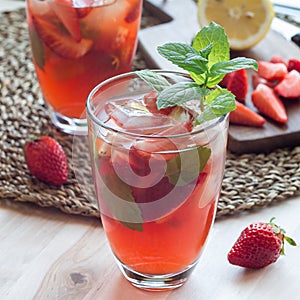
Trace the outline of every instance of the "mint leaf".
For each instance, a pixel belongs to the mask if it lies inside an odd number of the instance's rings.
[[[236,108],[235,96],[225,89],[216,88],[217,84],[224,78],[225,74],[242,69],[250,68],[255,70],[259,69],[256,61],[252,59],[243,57],[235,58],[230,60],[230,51],[228,39],[223,28],[212,21],[208,26],[203,27],[196,35],[191,46],[181,43],[168,43],[162,46],[158,47],[158,52],[164,57],[176,65],[189,72],[190,76],[193,81],[192,83],[183,82],[172,85],[168,84],[163,84],[161,79],[158,76],[152,77],[147,72],[145,76],[139,76],[146,80],[159,94],[156,104],[159,109],[183,104],[190,101],[199,99],[199,107],[201,111],[198,118],[194,122],[199,123],[216,118],[228,113]]]
[[[211,22],[208,26],[204,27],[198,32],[193,41],[193,48],[199,51],[212,44],[210,52],[208,56],[208,70],[216,63],[226,61],[230,59],[230,49],[227,37],[223,28],[219,25],[213,22]],[[224,75],[217,76],[208,78],[208,81],[206,82],[207,86],[211,88],[221,81]],[[206,78],[200,75],[202,74],[191,73],[191,77],[199,84],[204,84]]]
[[[197,121],[200,123],[211,120],[215,118],[219,117],[228,113],[236,108],[235,97],[232,93],[227,90],[227,89],[218,88],[214,90],[213,89],[211,93],[206,96],[206,100],[207,104],[203,112],[198,116]]]
[[[180,43],[168,43],[164,45],[157,48],[159,54],[166,58],[174,64],[182,68],[187,71],[194,72],[198,74],[204,73],[207,69],[207,59],[203,57],[192,47],[186,44]]]
[[[139,70],[141,71],[136,71],[135,74],[137,75],[143,80],[149,84],[149,86],[157,92],[159,93],[163,91],[166,88],[170,86],[170,83],[164,77],[157,73],[153,71],[149,70]]]
[[[143,220],[141,211],[132,194],[130,187],[119,178],[113,171],[108,174],[102,174],[102,179],[101,190],[103,198],[111,213],[117,220],[125,226],[133,230],[143,232]],[[99,162],[99,171],[105,163],[105,158]]]
[[[206,147],[198,147],[182,152],[174,158],[168,161],[167,164],[166,174],[170,183],[174,185],[181,186],[187,185],[187,184],[191,183],[196,180],[201,172],[204,168],[211,154],[211,149]]]
[[[256,61],[257,60],[242,57],[238,57],[231,60],[226,61],[217,63],[212,66],[209,71],[208,76],[215,76],[221,74],[227,74],[227,73],[236,71],[241,69],[250,68],[256,70],[258,69],[258,65]]]
[[[199,99],[202,94],[202,90],[196,83],[192,82],[179,82],[175,84],[170,86],[162,91],[159,95],[156,102],[158,109],[160,109],[172,106],[180,105],[184,104],[184,103],[192,100]]]
[[[44,49],[42,43],[42,42],[36,30],[32,27],[29,31],[30,38],[32,51],[32,55],[36,64],[40,69],[44,71],[45,61],[44,53]]]
[[[213,47],[213,43],[210,43],[209,45],[199,51],[200,55],[205,58],[208,59],[209,54],[210,54]]]

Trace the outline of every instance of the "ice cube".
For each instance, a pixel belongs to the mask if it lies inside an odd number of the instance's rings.
[[[108,5],[112,4],[116,2],[116,0],[73,0],[73,5],[76,7],[82,7],[99,6]]]
[[[168,116],[160,114],[155,114],[151,113],[141,101],[132,99],[128,99],[126,100],[120,100],[112,102],[107,102],[105,109],[107,114],[115,121],[117,125],[123,128],[124,130],[133,132],[149,134],[150,133],[157,133],[161,131],[171,127],[175,124],[172,118],[169,118]]]
[[[45,1],[35,0],[31,0],[33,1],[28,1],[28,8],[32,15],[36,17],[37,16],[42,16],[42,17],[46,16],[50,18],[53,17],[53,13],[50,8],[47,2]]]

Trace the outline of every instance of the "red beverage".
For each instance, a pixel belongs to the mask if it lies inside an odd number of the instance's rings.
[[[78,119],[82,117],[85,107],[85,102],[90,90],[100,82],[114,75],[130,71],[137,44],[137,34],[139,28],[142,4],[142,0],[76,0],[27,0],[28,23],[34,64],[38,80],[45,100],[57,114],[65,117]]]
[[[95,91],[92,100],[99,104],[93,113],[100,123],[89,122],[89,127],[94,178],[103,225],[111,247],[124,275],[134,284],[141,287],[139,276],[147,277],[146,284],[155,277],[153,287],[159,289],[158,280],[164,281],[164,276],[175,278],[179,274],[185,274],[170,285],[182,284],[186,277],[196,264],[202,251],[214,219],[222,180],[225,160],[227,132],[227,116],[211,122],[210,127],[202,126],[193,126],[194,112],[188,108],[174,107],[159,111],[153,106],[152,99],[146,96],[133,93],[133,98],[126,97],[124,82],[113,88],[111,82],[101,92]],[[120,100],[115,100],[114,90],[120,91]],[[133,87],[128,83],[128,90]]]

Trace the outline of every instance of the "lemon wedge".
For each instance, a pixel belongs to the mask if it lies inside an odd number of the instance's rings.
[[[224,27],[231,49],[236,50],[243,50],[251,48],[263,39],[269,31],[274,15],[273,5],[270,0],[198,0],[198,20],[201,27],[208,25],[212,21],[213,21]]]

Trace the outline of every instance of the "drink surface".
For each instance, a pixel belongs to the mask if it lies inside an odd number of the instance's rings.
[[[108,126],[121,131],[148,135],[148,137],[128,136],[101,127],[93,149],[94,163],[93,168],[102,221],[113,252],[120,262],[137,272],[152,274],[167,274],[179,272],[197,261],[202,250],[214,219],[223,173],[226,144],[226,140],[215,137],[226,128],[213,130],[209,133],[205,132],[202,136],[191,134],[193,117],[190,111],[176,106],[159,112],[154,105],[150,93],[143,98],[114,100],[105,104],[98,113],[98,117]],[[184,134],[175,138],[164,138],[177,134]]]
[[[68,0],[27,0],[27,12],[33,59],[39,83],[44,97],[48,104],[57,112],[65,116],[73,118],[80,118],[85,108],[85,102],[90,90],[100,82],[115,75],[125,72],[130,71],[137,44],[137,36],[140,20],[142,0],[134,0],[99,1],[89,0],[76,1]],[[74,6],[76,3],[94,5],[86,7],[82,6],[78,7]]]

